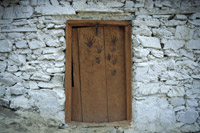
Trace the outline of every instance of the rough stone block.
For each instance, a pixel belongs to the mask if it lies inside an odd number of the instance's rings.
[[[60,7],[48,6],[40,7],[36,7],[35,9],[36,13],[44,15],[71,15],[76,14],[74,9],[69,5],[65,7],[58,6]]]
[[[169,40],[165,42],[164,45],[164,49],[173,49],[175,51],[181,48],[185,45],[185,41],[179,40]]]
[[[153,35],[159,36],[162,37],[166,37],[174,35],[172,33],[172,32],[167,29],[152,29],[153,33]]]
[[[30,101],[31,105],[35,106],[39,109],[41,117],[49,118],[58,119],[59,121],[63,119],[64,121],[64,117],[62,118],[59,117],[62,110],[63,112],[64,108],[65,99],[58,99],[58,97],[57,95],[54,91],[50,90],[46,90],[42,89],[44,90],[34,90],[29,92],[30,97]],[[63,116],[62,114],[61,116]]]
[[[187,20],[187,16],[185,15],[178,15],[178,13],[175,17],[175,19],[180,20]]]
[[[14,65],[8,65],[7,70],[9,72],[13,73],[18,71],[18,69],[19,71],[18,66]]]
[[[15,86],[10,87],[10,91],[11,95],[23,95],[24,94],[26,90],[25,89],[21,83],[18,83],[14,85]]]
[[[44,41],[34,40],[28,43],[29,45],[30,50],[31,49],[35,49],[42,48],[46,46],[44,42],[42,42]]]
[[[7,64],[6,62],[0,61],[0,72],[4,72],[6,68]]]
[[[160,41],[158,38],[154,37],[149,37],[141,36],[137,36],[138,39],[143,46],[144,47],[154,48],[159,49],[161,48]]]
[[[175,114],[172,106],[168,104],[168,102],[165,98],[147,97],[145,99],[137,100],[135,104],[135,110],[136,110],[134,115],[135,117],[135,128],[139,129],[141,131],[157,132],[167,131],[168,130],[173,129],[173,127],[176,121],[175,118]],[[160,126],[157,126],[158,125]]]
[[[171,104],[174,106],[180,106],[185,104],[185,102],[184,98],[180,97],[176,97],[169,99],[171,100]]]
[[[13,39],[18,38],[24,37],[23,36],[23,34],[21,33],[8,33],[8,37]]]
[[[21,71],[26,72],[32,72],[36,71],[36,68],[30,65],[26,65],[28,64],[24,65],[20,68]]]
[[[33,81],[29,81],[28,85],[29,83],[29,88],[32,89],[39,89],[37,82]]]
[[[176,29],[175,34],[175,38],[178,39],[186,40],[191,39],[193,35],[193,31],[188,28],[185,26],[177,26]]]
[[[156,19],[154,20],[144,20],[146,21],[140,20],[134,20],[132,24],[134,25],[132,26],[140,26],[145,25],[151,27],[159,27],[160,26],[160,22]]]
[[[198,12],[199,13],[195,13],[190,16],[189,19],[195,20],[196,19],[200,19],[200,13]]]
[[[15,6],[14,9],[14,14],[16,14],[16,18],[30,18],[32,16],[33,12],[33,8],[30,6]]]
[[[186,48],[188,49],[192,49],[190,50],[195,49],[200,49],[200,39],[195,39],[197,40],[191,40],[186,44]]]
[[[25,55],[21,55],[16,52],[13,52],[9,54],[8,59],[11,59],[9,60],[13,61],[14,64],[19,65],[27,63],[26,62],[26,56]]]
[[[175,20],[171,20],[166,23],[164,24],[167,26],[172,26],[183,25],[187,22],[185,21],[181,21]]]
[[[31,108],[30,103],[29,105],[29,100],[22,95],[20,96],[18,96],[11,99],[10,108],[17,109],[21,108],[22,109],[27,109]]]
[[[175,97],[180,96],[184,96],[185,92],[184,88],[180,87],[174,87],[170,89],[167,94],[169,97]]]
[[[13,6],[9,7],[6,7],[4,10],[3,19],[13,19],[15,17],[14,10]]]
[[[196,26],[200,26],[200,20],[199,19],[197,20],[190,21],[189,19],[189,23],[190,23]]]
[[[106,5],[106,6],[114,8],[119,8],[123,6],[124,6],[124,4],[120,2],[114,1],[110,1],[112,2],[108,2]]]
[[[183,122],[184,123],[191,124],[195,122],[199,116],[198,112],[194,111],[188,111],[186,112],[178,112],[177,115],[177,120]]]
[[[58,47],[62,45],[61,42],[60,44],[58,39],[50,39],[46,41],[46,45],[50,47]]]
[[[47,68],[46,72],[47,71],[49,73],[60,73],[64,72],[64,68]]]
[[[150,29],[146,26],[141,26],[141,27],[134,30],[133,29],[133,34],[138,35],[151,36],[152,33]]]
[[[62,84],[53,83],[43,82],[39,82],[38,85],[39,87],[49,89],[58,88],[62,88]]]
[[[23,41],[19,41],[15,43],[17,48],[28,48],[28,46],[26,42],[27,41],[21,40]]]
[[[50,76],[46,74],[38,72],[36,73],[34,73],[31,77],[30,79],[34,80],[43,81],[49,81],[50,80]]]
[[[21,78],[14,75],[10,73],[5,72],[5,73],[0,74],[0,79],[1,83],[2,83],[7,86],[11,86],[18,82],[21,82],[23,80]]]
[[[2,53],[7,52],[11,52],[12,50],[12,45],[10,41],[8,40],[0,40],[0,52],[4,52]]]
[[[55,6],[59,6],[59,4],[57,0],[50,0],[51,5]]]
[[[196,99],[187,99],[186,102],[186,106],[188,107],[192,107],[190,108],[194,107],[198,107],[198,103]]]

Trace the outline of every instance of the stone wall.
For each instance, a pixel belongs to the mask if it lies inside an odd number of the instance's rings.
[[[112,1],[102,0],[24,0],[2,0],[0,3],[0,105],[22,112],[25,111],[37,111],[43,118],[52,119],[64,123],[64,105],[65,99],[64,84],[65,62],[65,50],[66,46],[65,39],[65,32],[66,20],[82,20],[86,19],[111,20],[132,20],[133,72],[133,82],[132,86],[133,92],[133,118],[132,125],[128,131],[143,131],[160,132],[164,131],[189,132],[195,132],[200,130],[200,119],[199,115],[200,111],[200,51],[200,0],[179,0],[175,1],[147,0],[137,0],[133,1],[125,0]]]

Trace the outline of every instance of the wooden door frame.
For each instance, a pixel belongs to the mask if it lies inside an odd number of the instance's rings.
[[[125,73],[126,96],[127,97],[126,101],[127,109],[126,107],[127,113],[126,112],[127,120],[119,122],[112,122],[104,123],[103,125],[108,126],[108,125],[112,126],[119,125],[125,125],[130,124],[130,123],[132,119],[132,73],[132,56],[131,37],[131,22],[129,21],[125,21],[105,20],[68,20],[66,23],[66,51],[65,78],[65,94],[66,98],[65,103],[65,120],[67,124],[73,123],[75,123],[71,121],[71,111],[72,87],[72,78],[71,74],[72,60],[72,28],[75,27],[95,26],[98,24],[98,26],[104,26],[108,25],[113,26],[123,26],[125,29]],[[94,124],[95,126],[103,124],[97,123],[99,124]],[[78,122],[81,123],[86,123],[84,122]]]

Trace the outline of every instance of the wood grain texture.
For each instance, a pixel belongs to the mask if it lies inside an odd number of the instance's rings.
[[[125,75],[125,58],[124,53],[124,27],[114,26],[106,26],[104,27],[105,45],[106,65],[106,78],[107,82],[108,100],[108,112],[109,122],[126,120],[126,94]]]
[[[127,99],[126,97],[127,101],[127,119],[130,123],[132,119],[132,53],[131,38],[131,26],[126,26],[125,29],[125,54],[126,52],[125,56],[125,60],[126,74],[126,91]]]
[[[114,25],[119,26],[124,26],[131,25],[131,22],[129,21],[120,21],[106,20],[77,20],[79,21],[75,20],[68,20],[68,23],[72,26],[96,26],[94,25],[99,24],[99,26],[113,25],[114,27]]]
[[[72,35],[72,28],[68,23],[66,26],[66,42],[67,46],[66,51],[66,57],[65,72],[65,92],[66,96],[65,107],[65,119],[67,123],[71,122],[71,86],[72,88],[71,81],[72,81],[71,78],[71,45],[72,39],[71,41]]]
[[[72,121],[77,121],[81,122],[82,120],[82,116],[81,93],[80,87],[79,66],[79,56],[78,39],[78,29],[73,29],[72,36],[72,63],[73,73],[72,71],[73,77],[75,79],[72,79],[74,83],[74,87],[72,87],[72,111],[71,113],[72,117]]]
[[[107,120],[107,99],[105,78],[105,69],[104,50],[103,52],[104,48],[103,28],[101,27],[98,28],[98,36],[96,36],[96,28],[93,27],[89,28],[78,28],[79,44],[80,66],[81,88],[82,102],[82,106],[83,122],[106,122]]]

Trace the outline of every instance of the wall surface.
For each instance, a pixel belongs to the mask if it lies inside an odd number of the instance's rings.
[[[132,20],[133,78],[132,86],[133,94],[133,116],[132,125],[126,133],[134,131],[167,132],[196,132],[200,130],[200,63],[200,0],[167,0],[135,0],[133,1],[125,0],[112,1],[102,0],[13,0],[0,0],[0,105],[9,108],[16,110],[22,113],[26,111],[31,112],[38,112],[43,118],[55,120],[64,124],[64,110],[65,96],[64,85],[65,63],[65,51],[66,47],[65,38],[65,32],[66,20]]]

